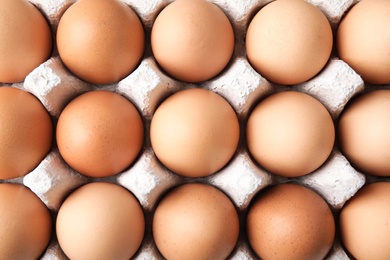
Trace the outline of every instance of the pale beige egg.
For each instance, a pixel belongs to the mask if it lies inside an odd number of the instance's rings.
[[[340,231],[342,243],[350,254],[356,259],[362,260],[381,259],[385,260],[390,258],[390,250],[389,246],[390,240],[390,228],[389,224],[390,220],[390,182],[377,182],[365,186],[361,189],[345,204],[340,213]]]
[[[305,93],[294,91],[285,91],[276,93],[261,100],[255,107],[249,116],[246,127],[246,136],[248,149],[255,160],[261,166],[270,172],[281,176],[290,177],[296,177],[308,174],[320,167],[327,159],[332,151],[335,140],[335,131],[333,121],[327,109],[315,98]]]
[[[380,176],[390,176],[390,118],[389,114],[390,108],[390,90],[376,90],[359,96],[354,99],[348,104],[339,118],[338,127],[338,141],[341,151],[355,168],[368,174]]]
[[[301,83],[310,79],[319,73],[326,64],[329,59],[332,50],[333,40],[332,29],[326,17],[319,8],[304,0],[278,0],[272,2],[261,8],[251,21],[247,30],[246,39],[246,48],[248,60],[257,72],[270,81],[279,84],[289,85]]]
[[[130,259],[137,251],[143,240],[145,229],[145,221],[143,211],[137,199],[128,190],[114,183],[102,182],[93,182],[85,185],[77,189],[68,196],[61,206],[56,221],[56,231],[59,244],[63,251],[70,259],[79,260],[111,259],[124,260]]]
[[[337,32],[337,47],[338,55],[359,74],[360,74],[365,82],[373,84],[390,84],[390,55],[390,32],[388,29],[390,25],[390,2],[386,0],[364,0],[359,2],[350,9],[343,18],[340,23]]]
[[[157,157],[167,168],[180,175],[188,177],[202,177],[210,175],[216,172],[225,166],[233,156],[237,147],[240,135],[239,123],[235,112],[229,103],[221,96],[211,91],[197,88],[180,91],[170,96],[160,104],[152,118],[150,130],[151,145]]]
[[[192,82],[198,82],[207,80],[219,74],[227,65],[233,53],[234,47],[234,32],[231,24],[228,18],[220,8],[211,2],[203,0],[176,0],[163,9],[156,19],[153,25],[151,35],[151,45],[154,57],[163,70],[175,78],[183,81]]]
[[[161,201],[157,206],[153,219],[153,225],[152,227],[154,240],[160,252],[166,259],[175,260],[179,260],[183,259],[190,260],[206,259],[221,260],[227,259],[237,243],[239,232],[239,221],[237,212],[233,204],[227,196],[215,187],[199,183],[192,183],[176,187],[163,197]]]

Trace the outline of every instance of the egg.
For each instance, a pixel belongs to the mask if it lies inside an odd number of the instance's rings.
[[[388,113],[390,110],[390,90],[376,90],[361,95],[352,100],[345,108],[339,119],[338,126],[338,141],[340,149],[354,167],[368,174],[379,176],[390,176],[390,139],[389,135],[390,127],[390,119]]]
[[[87,92],[81,95],[72,100],[64,109],[60,115],[58,120],[56,132],[56,138],[59,151],[64,160],[75,170],[87,176],[94,177],[105,177],[114,175],[124,170],[132,164],[136,159],[142,148],[144,137],[144,129],[142,119],[138,111],[132,103],[124,97],[114,92],[100,90]]]
[[[390,32],[388,28],[390,25],[390,2],[386,0],[362,0],[352,7],[346,14],[341,21],[337,30],[337,49],[339,57],[352,67],[363,79],[366,83],[377,84],[390,84],[390,75],[388,72],[390,69]]]
[[[61,248],[70,259],[80,259],[84,260],[93,259],[105,259],[128,260],[136,253],[143,240],[145,225],[145,221],[142,209],[137,199],[128,191],[122,187],[116,184],[103,182],[96,182],[87,184],[77,189],[68,196],[61,206],[59,210],[56,222],[56,229],[58,241]]]
[[[157,206],[153,219],[152,228],[154,240],[159,250],[165,259],[175,260],[176,259],[196,260],[203,259],[224,260],[229,256],[237,243],[239,231],[239,220],[235,207],[227,196],[215,187],[205,184],[195,183],[181,185],[172,190],[162,198],[161,202]]]
[[[355,259],[367,260],[370,259],[390,259],[390,251],[389,247],[390,239],[390,228],[388,224],[390,221],[390,182],[377,182],[366,185],[362,188],[345,204],[340,213],[340,230],[342,243]]]
[[[231,24],[228,18],[220,8],[214,4],[205,0],[176,0],[163,9],[154,22],[151,33],[151,45],[154,56],[157,62],[165,72],[177,79],[188,82],[199,82],[207,80],[219,74],[227,65],[233,53],[234,47],[234,32]]]
[[[25,0],[2,0],[0,3],[0,33],[1,37],[0,46],[0,82],[7,83],[11,83],[24,81],[25,77],[32,71],[42,63],[48,59],[51,53],[53,41],[50,27],[44,15],[32,4]]]
[[[261,192],[259,196],[253,201],[249,209],[247,217],[247,231],[249,243],[256,253],[262,259],[275,259],[306,260],[324,259],[332,246],[335,235],[335,223],[333,215],[329,207],[322,197],[312,190],[303,186],[291,183],[274,185]]]
[[[188,177],[202,177],[210,175],[221,169],[230,161],[236,150],[239,140],[240,132],[238,119],[235,112],[228,102],[221,96],[209,90],[197,88],[182,90],[170,96],[159,105],[152,118],[150,129],[150,138],[152,147],[157,157],[163,165],[177,174]]]
[[[330,56],[333,45],[333,37],[331,27],[327,19],[320,9],[306,1],[302,0],[278,0],[272,2],[261,8],[249,24],[246,35],[246,50],[248,59],[253,68],[269,81],[280,84],[289,85],[301,83],[310,79],[319,73],[326,64]]]
[[[134,11],[127,5],[123,2],[118,0],[80,0],[71,5],[65,12],[59,21],[57,33],[57,46],[60,57],[67,68],[74,74],[82,80],[96,84],[108,84],[117,82],[131,73],[138,65],[143,55],[145,39],[143,25]]]
[[[250,114],[246,126],[246,138],[248,150],[258,164],[270,172],[285,177],[296,177],[308,174],[320,167],[327,159],[332,151],[335,140],[335,130],[332,118],[327,110],[318,100],[311,96],[302,92],[292,91],[284,91],[276,93],[265,98],[258,103]]]
[[[26,175],[34,169],[41,162],[51,149],[53,134],[53,127],[50,115],[40,101],[34,96],[26,91],[11,87],[1,86],[0,92],[0,179],[11,179]]]
[[[52,231],[52,219],[49,211],[40,199],[30,190],[24,186],[19,184],[3,183],[0,186],[0,259],[39,259],[50,242]]]

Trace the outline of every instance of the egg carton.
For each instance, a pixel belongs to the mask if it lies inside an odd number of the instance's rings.
[[[136,162],[123,172],[107,178],[91,178],[80,174],[68,166],[62,158],[54,144],[50,152],[38,166],[24,177],[3,181],[20,183],[30,188],[45,204],[50,210],[54,220],[63,201],[69,193],[84,184],[95,181],[107,181],[116,183],[128,189],[136,196],[144,210],[146,221],[146,228],[144,240],[134,259],[163,259],[153,240],[151,227],[153,212],[160,197],[169,189],[177,185],[194,181],[210,184],[224,191],[230,198],[236,207],[240,217],[241,225],[239,240],[229,259],[245,260],[258,258],[251,249],[247,241],[245,231],[245,218],[248,206],[255,195],[269,185],[294,181],[313,189],[325,199],[336,216],[346,201],[352,197],[370,178],[354,169],[340,151],[336,143],[328,160],[319,168],[312,173],[298,178],[284,178],[271,174],[262,168],[251,158],[245,143],[244,133],[246,121],[251,110],[258,101],[275,92],[293,90],[304,92],[318,99],[329,111],[336,125],[338,117],[349,100],[355,95],[367,89],[361,77],[333,53],[325,68],[315,77],[304,83],[288,87],[270,83],[253,69],[246,58],[245,45],[245,36],[247,28],[254,14],[271,0],[243,0],[239,1],[221,0],[210,0],[223,10],[233,25],[235,36],[235,47],[233,57],[224,71],[212,79],[198,84],[191,84],[178,81],[168,76],[160,69],[152,55],[150,43],[150,33],[153,22],[160,11],[172,1],[166,0],[122,0],[137,13],[145,29],[146,43],[144,56],[136,70],[118,83],[106,85],[93,85],[80,80],[71,74],[62,63],[55,46],[51,58],[29,73],[24,82],[11,85],[30,92],[38,98],[49,112],[55,124],[68,101],[85,92],[104,89],[117,92],[127,98],[136,106],[143,118],[146,133],[144,146]],[[163,166],[156,157],[150,144],[149,133],[150,122],[154,112],[162,100],[173,93],[184,89],[197,87],[211,90],[222,96],[232,105],[238,116],[241,128],[240,142],[234,156],[224,168],[211,176],[192,179],[178,176]],[[349,0],[308,0],[323,11],[335,32],[343,14],[357,1]],[[67,8],[73,4],[75,0],[31,0],[47,18],[55,35],[60,18]],[[59,246],[54,234],[52,240],[41,259],[68,259]],[[326,259],[350,259],[337,236]]]

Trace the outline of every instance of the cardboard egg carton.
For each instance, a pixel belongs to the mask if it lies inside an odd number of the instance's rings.
[[[244,138],[246,120],[251,110],[258,101],[275,92],[291,89],[304,92],[318,99],[329,111],[335,123],[347,102],[356,94],[365,90],[363,80],[344,62],[333,53],[326,67],[314,78],[304,83],[288,87],[270,83],[253,69],[246,58],[245,47],[245,36],[246,30],[254,14],[271,0],[244,0],[240,1],[220,0],[210,0],[222,9],[231,21],[235,34],[235,49],[232,59],[224,71],[211,80],[197,84],[183,83],[168,76],[161,71],[153,57],[150,45],[150,33],[153,22],[160,11],[172,1],[164,0],[122,0],[137,13],[144,26],[146,38],[145,54],[137,69],[118,83],[107,85],[93,85],[79,80],[68,71],[60,60],[56,49],[53,50],[52,57],[29,74],[23,83],[13,84],[13,86],[27,90],[36,96],[48,110],[55,123],[66,104],[78,95],[88,91],[103,89],[114,91],[126,97],[138,108],[145,124],[145,144],[136,162],[123,172],[111,177],[99,179],[86,177],[71,169],[61,157],[55,146],[38,167],[24,177],[6,181],[22,183],[31,189],[50,208],[54,219],[66,195],[75,189],[86,183],[94,181],[108,181],[120,184],[135,195],[144,209],[147,224],[144,240],[134,259],[163,259],[153,242],[151,226],[154,209],[160,197],[169,189],[179,184],[196,181],[210,184],[224,191],[235,204],[241,220],[241,228],[239,241],[229,259],[257,259],[246,240],[245,225],[246,210],[253,197],[266,186],[293,180],[309,187],[318,192],[327,202],[336,215],[346,201],[352,197],[366,182],[366,176],[355,170],[340,152],[336,144],[328,160],[318,169],[306,176],[290,179],[273,175],[261,168],[250,156]],[[223,169],[208,177],[194,179],[179,177],[163,166],[157,159],[150,144],[149,133],[150,122],[154,112],[162,100],[174,92],[193,87],[209,89],[221,95],[230,103],[237,113],[241,127],[241,135],[239,145],[233,158]],[[39,8],[49,21],[54,35],[63,12],[76,0],[30,0]],[[354,0],[308,0],[323,11],[334,31],[346,10],[353,4]],[[41,259],[67,259],[53,235],[52,241],[43,255]],[[326,259],[349,259],[337,236],[334,244]]]

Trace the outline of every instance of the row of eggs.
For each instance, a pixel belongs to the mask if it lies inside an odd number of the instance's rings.
[[[131,8],[121,1],[89,0],[81,0],[70,6],[61,17],[56,34],[56,44],[60,57],[68,69],[79,78],[95,84],[108,84],[116,82],[128,75],[137,67],[144,53],[145,37],[143,26],[137,15]],[[297,84],[308,80],[322,70],[331,55],[333,44],[332,29],[327,19],[320,9],[304,0],[278,0],[268,4],[255,15],[247,28],[246,43],[247,56],[254,69],[271,82],[287,85]],[[179,0],[170,4],[161,11],[154,22],[151,33],[151,45],[154,57],[163,70],[176,79],[188,82],[201,82],[212,78],[221,72],[228,64],[234,51],[234,30],[229,20],[222,10],[212,3],[204,1]],[[349,11],[341,22],[337,31],[337,50],[340,58],[344,60],[369,83],[380,84],[390,83],[390,77],[386,71],[390,66],[385,54],[389,52],[384,29],[390,21],[386,13],[390,8],[389,2],[382,0],[365,0],[360,2]],[[24,0],[2,2],[1,23],[7,25],[0,28],[5,40],[0,43],[3,60],[0,70],[0,82],[7,83],[23,81],[27,74],[48,58],[52,50],[52,38],[49,26],[45,19],[33,5]],[[374,37],[377,41],[365,41]]]
[[[208,176],[222,169],[231,159],[235,153],[240,139],[240,124],[234,109],[222,96],[209,90],[198,88],[191,88],[173,93],[159,105],[151,120],[150,127],[150,139],[153,150],[160,162],[173,172],[182,176],[195,178]],[[277,175],[287,177],[299,177],[310,173],[318,168],[327,160],[333,149],[336,137],[334,123],[327,109],[316,99],[305,93],[293,91],[281,91],[265,98],[254,107],[247,119],[245,133],[247,147],[256,162],[268,171]],[[136,160],[144,144],[144,122],[135,106],[124,97],[114,92],[98,90],[85,93],[72,100],[64,109],[57,120],[55,137],[56,144],[63,159],[76,171],[90,177],[108,177],[122,172]],[[52,121],[44,106],[32,95],[23,90],[11,87],[0,87],[1,142],[0,179],[11,179],[25,175],[37,166],[51,149],[53,136]],[[364,172],[380,176],[388,176],[390,171],[386,146],[388,145],[386,136],[390,125],[385,112],[390,106],[390,90],[378,90],[367,93],[356,99],[345,109],[338,122],[338,141],[341,149],[352,164]]]
[[[356,259],[388,259],[390,253],[388,249],[388,237],[386,217],[390,211],[388,200],[390,193],[390,182],[375,182],[367,185],[361,189],[345,204],[336,218],[324,199],[314,191],[302,185],[291,182],[271,186],[259,192],[252,201],[243,219],[239,218],[238,212],[229,197],[222,191],[208,184],[195,182],[186,183],[175,187],[162,196],[156,207],[151,219],[145,218],[145,213],[135,196],[123,187],[115,183],[100,181],[86,184],[71,192],[62,203],[57,215],[51,216],[49,211],[39,198],[30,190],[22,185],[14,183],[0,183],[0,207],[3,225],[0,229],[0,258],[5,259],[38,259],[47,247],[54,231],[59,244],[64,253],[71,259],[129,259],[137,253],[145,236],[146,226],[151,226],[154,243],[162,256],[166,259],[227,259],[237,245],[240,233],[244,228],[247,241],[256,254],[262,259],[324,259],[333,245],[337,233],[341,234],[341,241],[348,251]]]
[[[70,259],[130,259],[138,250],[144,238],[146,221],[143,210],[138,201],[131,192],[117,184],[108,182],[94,182],[84,185],[72,192],[62,204],[54,222],[48,210],[39,198],[27,188],[19,184],[7,183],[0,184],[0,209],[2,209],[2,220],[8,228],[0,228],[0,255],[2,259],[38,259],[48,245],[52,232],[52,224],[55,223],[56,236],[61,248]],[[201,183],[187,183],[174,188],[167,193],[158,204],[153,216],[152,223],[154,240],[161,254],[167,259],[226,259],[237,245],[240,229],[240,220],[233,203],[223,192],[212,186]],[[281,184],[266,190],[253,204],[248,213],[246,222],[249,242],[259,256],[274,260],[277,255],[294,259],[323,259],[332,246],[335,235],[335,221],[328,205],[316,192],[297,184]],[[293,243],[288,246],[283,245],[281,237]],[[288,226],[291,233],[288,237],[282,236]],[[291,216],[301,218],[301,222],[295,221]],[[278,221],[287,221],[278,225]],[[281,211],[289,214],[280,215]]]

